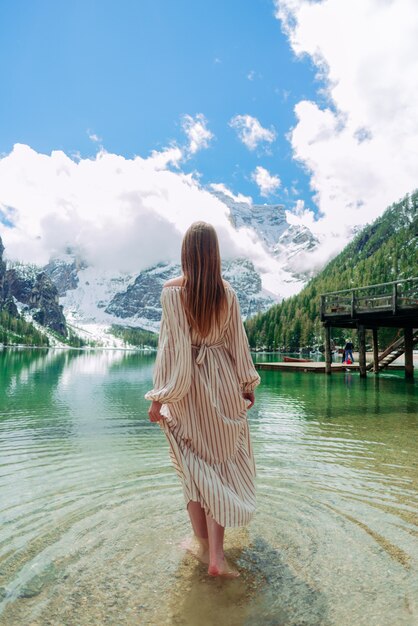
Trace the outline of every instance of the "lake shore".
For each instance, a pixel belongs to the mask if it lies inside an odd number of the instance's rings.
[[[66,350],[73,350],[86,352],[91,351],[116,351],[148,353],[156,353],[156,348],[150,347],[144,348],[132,346],[133,347],[122,347],[100,346],[86,346],[78,347],[62,345],[58,346],[32,346],[23,344],[11,345],[0,345],[0,350],[42,350],[40,351],[53,350],[57,351]]]

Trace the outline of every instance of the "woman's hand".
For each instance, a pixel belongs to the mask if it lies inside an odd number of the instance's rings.
[[[160,410],[162,405],[163,404],[157,401],[152,401],[152,403],[148,411],[149,417],[151,422],[157,422],[164,418],[165,417],[161,415]]]
[[[251,403],[247,406],[247,409],[249,409],[254,405],[255,401],[255,396],[254,392],[247,392],[242,394],[244,399],[249,400],[250,400]]]

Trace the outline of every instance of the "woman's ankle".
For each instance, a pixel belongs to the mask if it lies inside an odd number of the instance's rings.
[[[210,563],[222,563],[225,559],[223,550],[219,551],[220,550],[212,552],[209,549],[209,555]]]

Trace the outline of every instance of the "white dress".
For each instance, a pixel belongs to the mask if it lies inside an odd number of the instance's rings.
[[[181,286],[163,287],[161,297],[162,315],[158,349],[153,376],[154,388],[145,394],[146,399],[161,402],[164,419],[159,422],[169,442],[171,458],[182,485],[186,504],[191,500],[196,501],[221,525],[230,527],[246,525],[255,511],[256,501],[254,480],[256,471],[247,418],[247,402],[242,396],[242,392],[252,392],[261,380],[253,364],[236,294],[232,287],[226,287],[228,314],[221,329],[214,327],[205,338],[189,326],[181,298]]]

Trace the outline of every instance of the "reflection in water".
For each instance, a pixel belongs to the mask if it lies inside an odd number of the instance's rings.
[[[355,626],[364,624],[411,625],[418,623],[418,529],[417,508],[418,465],[417,444],[418,404],[417,383],[407,384],[401,374],[371,375],[364,381],[353,372],[329,375],[263,371],[256,406],[248,413],[257,467],[258,512],[248,528],[227,530],[227,555],[239,565],[243,576],[233,581],[209,579],[205,568],[183,552],[179,543],[190,531],[179,482],[171,465],[164,433],[148,421],[145,392],[150,388],[154,355],[116,351],[7,351],[0,352],[0,518],[0,623],[13,626],[20,624],[196,624],[261,625],[265,624]]]

